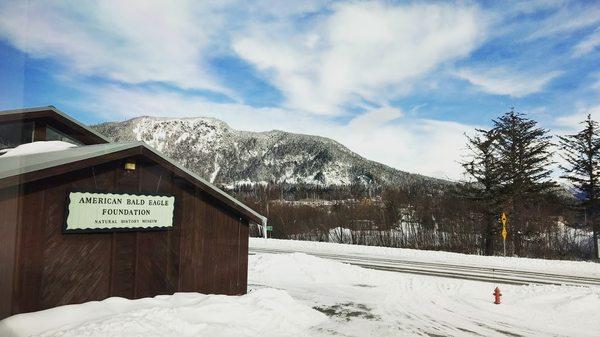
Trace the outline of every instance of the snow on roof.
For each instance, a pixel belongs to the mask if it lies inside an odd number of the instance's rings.
[[[64,148],[60,150],[47,151],[45,152],[41,151],[10,156],[4,155],[0,156],[0,179],[44,169],[90,158],[109,153],[134,147],[140,145],[135,142],[133,143],[110,143],[77,147]]]
[[[64,150],[76,146],[76,145],[71,143],[60,141],[39,141],[35,142],[18,145],[16,148],[8,149],[4,150],[2,156],[5,157],[18,156],[31,154],[51,152]]]

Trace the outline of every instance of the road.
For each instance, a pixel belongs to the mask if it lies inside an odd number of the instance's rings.
[[[407,273],[432,276],[479,281],[501,284],[525,285],[532,284],[557,285],[586,286],[600,286],[600,277],[585,277],[520,270],[462,265],[405,260],[393,258],[363,256],[292,250],[255,248],[249,247],[249,254],[265,253],[278,254],[300,252],[323,258],[330,259],[366,268],[394,272]]]

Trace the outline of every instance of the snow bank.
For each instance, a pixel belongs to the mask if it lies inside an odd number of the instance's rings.
[[[358,255],[362,257],[377,257],[396,258],[401,260],[442,263],[499,268],[524,270],[569,275],[596,277],[600,276],[600,264],[591,262],[535,259],[527,258],[473,255],[438,251],[433,251],[410,249],[355,245],[323,242],[256,238],[250,238],[249,248],[273,249],[308,253],[313,252],[348,255]]]
[[[58,151],[64,150],[76,146],[76,145],[71,143],[60,141],[39,141],[35,142],[23,144],[11,149],[6,150],[2,157],[18,156],[23,155],[39,153]]]
[[[12,316],[0,322],[0,336],[5,337],[35,336],[44,337],[74,337],[151,336],[162,337],[209,336],[213,337],[226,336],[305,336],[307,329],[328,319],[319,312],[297,302],[284,291],[272,289],[259,289],[242,296],[206,295],[195,293],[180,293],[133,300],[115,297],[97,302],[63,306],[43,311]]]

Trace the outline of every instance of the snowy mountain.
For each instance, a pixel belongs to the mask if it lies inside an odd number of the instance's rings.
[[[347,185],[358,182],[365,184],[386,185],[409,185],[417,183],[424,183],[430,185],[446,184],[446,181],[404,172],[364,158],[335,141],[324,137],[290,133],[276,130],[265,132],[253,132],[234,130],[224,122],[213,118],[171,118],[140,117],[122,122],[110,122],[93,126],[94,129],[115,141],[129,141],[136,140],[145,142],[212,182],[230,187],[243,184],[270,183],[305,184],[322,186]]]

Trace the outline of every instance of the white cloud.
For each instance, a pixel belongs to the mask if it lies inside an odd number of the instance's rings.
[[[376,127],[366,127],[353,121],[349,125],[334,127],[329,133],[332,137],[356,152],[368,158],[406,171],[448,179],[460,179],[462,174],[462,169],[458,161],[464,156],[465,140],[464,133],[472,131],[475,127],[454,122],[424,119],[401,119],[393,123],[383,124]]]
[[[363,99],[384,104],[389,98],[409,89],[413,81],[445,62],[467,56],[476,46],[482,36],[485,17],[477,8],[472,6],[428,4],[394,6],[389,4],[369,2],[351,2],[334,5],[329,16],[320,16],[301,31],[291,28],[289,22],[258,22],[233,41],[233,48],[238,55],[258,68],[286,95],[288,107],[323,114],[337,114],[344,104],[357,104]]]
[[[332,120],[297,110],[274,108],[256,108],[241,104],[226,104],[209,102],[200,98],[185,96],[171,92],[156,90],[126,89],[114,86],[84,88],[90,93],[90,98],[85,100],[85,106],[105,119],[111,120],[131,118],[144,115],[168,117],[195,117],[202,116],[213,117],[223,120],[236,129],[258,131],[265,131],[275,129],[330,137],[370,160],[374,160],[405,171],[446,178],[459,179],[462,171],[460,166],[457,162],[461,157],[465,142],[463,133],[471,130],[475,127],[458,123],[423,119],[407,119],[399,109],[391,107],[374,108],[356,116],[347,123],[339,123]],[[69,105],[81,105],[77,102],[63,102]]]
[[[7,39],[18,48],[34,57],[55,59],[77,74],[96,76],[127,83],[165,82],[184,88],[206,89],[224,92],[228,92],[211,74],[206,65],[206,53],[213,45],[212,38],[217,28],[222,25],[220,15],[211,15],[216,9],[208,7],[202,8],[201,19],[197,16],[199,8],[194,1],[181,0],[170,2],[137,0],[124,2],[115,0],[96,2],[1,2],[0,36]]]
[[[585,39],[578,43],[573,49],[573,56],[576,57],[582,56],[591,52],[599,46],[600,46],[600,28],[595,30],[592,34],[588,35]]]
[[[600,22],[600,6],[592,1],[588,2],[584,2],[580,3],[568,3],[564,5],[547,18],[535,23],[536,29],[526,38],[529,40],[544,38],[559,34],[569,34],[580,29],[597,26]]]
[[[480,90],[487,93],[501,95],[506,95],[514,97],[523,97],[533,93],[541,92],[550,81],[563,73],[559,71],[555,71],[538,74],[534,74],[527,72],[519,72],[502,68],[493,68],[489,69],[464,69],[458,70],[455,74],[459,77],[469,82],[474,85]]]
[[[590,114],[592,118],[597,121],[600,121],[600,105],[590,106],[581,106],[576,113],[562,116],[558,117],[554,121],[556,125],[560,127],[566,132],[578,131],[581,127],[581,123],[586,119],[588,114]]]
[[[363,128],[368,129],[372,129],[386,124],[399,118],[403,116],[404,114],[400,109],[392,107],[386,106],[385,107],[375,108],[368,110],[352,119],[348,125],[351,127],[360,129]]]

